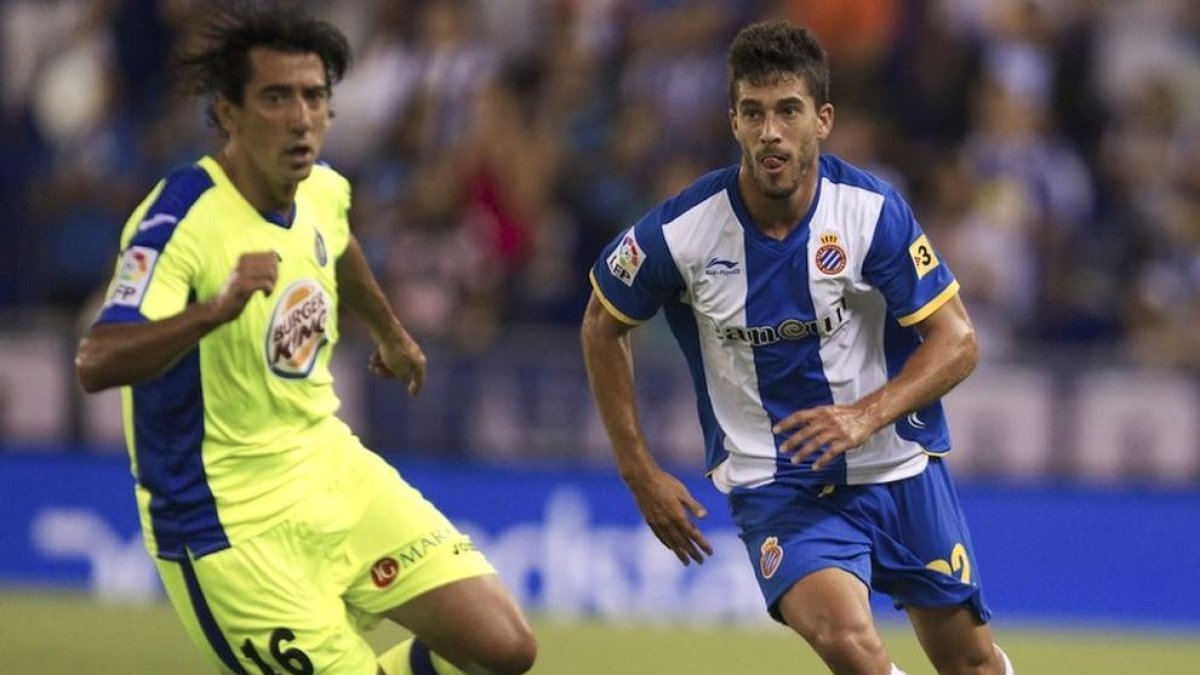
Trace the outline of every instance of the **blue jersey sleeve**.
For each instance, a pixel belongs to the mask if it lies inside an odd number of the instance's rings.
[[[662,206],[649,213],[631,228],[621,233],[608,244],[592,268],[590,276],[596,296],[615,317],[627,323],[635,325],[651,318],[664,303],[684,287],[684,283],[663,234],[661,220]]]
[[[889,191],[885,199],[863,267],[863,276],[866,281],[880,290],[886,300],[890,312],[903,326],[911,326],[925,319],[957,293],[958,284],[949,268],[939,257],[933,246],[915,219],[908,205],[893,191]]]

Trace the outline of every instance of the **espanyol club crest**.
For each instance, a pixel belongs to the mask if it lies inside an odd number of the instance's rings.
[[[821,244],[816,252],[814,261],[818,269],[826,275],[832,276],[840,273],[845,267],[848,259],[846,252],[840,245],[837,234],[826,232],[820,236]]]
[[[771,536],[766,539],[761,546],[760,551],[761,552],[759,564],[761,574],[764,580],[772,578],[777,571],[782,561],[784,552],[781,546],[779,546],[777,537]]]

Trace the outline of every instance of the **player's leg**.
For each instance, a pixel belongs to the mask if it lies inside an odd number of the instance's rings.
[[[930,660],[941,675],[976,674],[1012,675],[1012,670],[1007,658],[993,642],[991,633],[987,625],[981,622],[974,610],[965,605],[960,607],[930,608],[907,607],[907,611],[919,641]]]
[[[322,559],[318,550],[304,550],[301,540],[313,540],[313,549],[320,548],[319,539],[297,531],[294,522],[288,521],[235,546],[202,557],[155,561],[168,595],[188,634],[219,672],[240,675],[256,675],[260,673],[313,673],[354,675],[369,672],[375,662],[374,651],[347,619],[344,606],[337,594],[323,589],[316,572]]]
[[[887,485],[888,502],[880,506],[881,515],[875,543],[876,587],[892,596],[907,612],[923,648],[940,675],[1003,675],[1006,658],[994,646],[988,623],[990,612],[985,602],[971,537],[945,463],[937,458],[932,458],[923,474]]]
[[[778,609],[788,626],[801,635],[812,647],[833,672],[839,674],[883,675],[893,672],[890,658],[875,628],[871,613],[867,587],[858,577],[844,570],[830,567],[809,574],[792,586],[779,601]]]
[[[348,582],[344,598],[349,605],[368,613],[389,618],[413,632],[415,640],[384,652],[378,662],[385,675],[455,675],[462,673],[504,675],[529,671],[537,652],[533,634],[518,605],[500,581],[490,563],[443,514],[374,454],[362,460],[368,465],[360,477],[363,490],[373,494],[345,545],[348,556],[357,563],[355,576]]]
[[[516,675],[527,672],[532,666],[536,652],[536,645],[532,632],[513,598],[494,574],[463,579],[436,588],[384,613],[386,617],[408,628],[418,637],[387,652],[379,659],[386,675],[450,675],[461,672],[494,675]]]
[[[870,528],[850,515],[869,488],[857,487],[833,491],[817,486],[798,486],[791,484],[772,484],[751,489],[734,489],[729,496],[733,516],[745,544],[770,614],[802,636],[835,673],[867,673],[873,675],[897,674],[875,629],[868,600],[868,585],[872,576]],[[838,502],[829,497],[836,493]]]

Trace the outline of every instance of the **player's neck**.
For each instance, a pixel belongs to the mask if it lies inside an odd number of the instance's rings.
[[[216,160],[230,181],[246,201],[260,213],[277,213],[286,215],[291,212],[298,184],[276,184],[268,179],[261,171],[257,170],[244,154],[227,147],[216,155]]]
[[[798,226],[811,207],[816,194],[818,173],[816,160],[805,173],[797,190],[784,198],[776,198],[764,194],[759,190],[746,170],[739,171],[738,184],[744,201],[755,226],[765,235],[777,240],[783,240]]]

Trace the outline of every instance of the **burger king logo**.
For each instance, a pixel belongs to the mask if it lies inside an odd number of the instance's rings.
[[[278,375],[288,378],[303,378],[309,375],[323,346],[328,342],[327,329],[330,303],[323,288],[312,279],[303,279],[293,283],[280,295],[268,328],[266,338],[266,359],[271,370]]]

